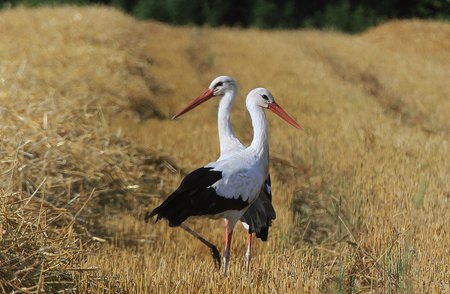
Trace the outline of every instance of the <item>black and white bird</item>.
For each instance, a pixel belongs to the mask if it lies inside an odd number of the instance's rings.
[[[162,204],[146,215],[146,220],[157,215],[157,221],[162,218],[167,219],[170,227],[181,226],[186,219],[193,216],[208,216],[212,218],[225,218],[226,234],[224,257],[224,274],[227,273],[230,257],[230,249],[233,230],[237,222],[244,214],[249,207],[258,197],[269,172],[269,154],[267,124],[264,108],[267,108],[296,128],[301,128],[275,101],[271,93],[263,88],[258,88],[251,91],[247,96],[246,105],[251,117],[254,133],[252,142],[250,146],[223,159],[208,164],[194,171],[186,176],[177,190],[170,195]],[[198,238],[205,240],[188,228],[187,230]]]
[[[213,80],[207,90],[173,117],[174,119],[184,114],[213,97],[221,97],[218,110],[218,131],[220,147],[220,156],[218,160],[224,159],[238,152],[242,151],[246,148],[235,135],[231,126],[230,117],[231,111],[236,97],[237,91],[236,81],[232,78],[228,76],[219,76]],[[248,240],[247,249],[245,255],[247,272],[250,268],[251,253],[253,242],[253,233],[263,241],[267,241],[269,228],[276,217],[276,213],[272,204],[272,196],[270,174],[269,174],[261,191],[259,196],[250,206],[240,220],[248,232]]]

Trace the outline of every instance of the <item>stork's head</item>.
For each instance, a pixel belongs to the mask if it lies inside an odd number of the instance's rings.
[[[268,90],[264,88],[257,88],[250,91],[247,97],[246,104],[248,109],[255,107],[259,107],[271,110],[273,112],[279,116],[284,120],[293,126],[299,129],[304,129],[293,119],[276,103],[274,98],[272,94]]]
[[[218,96],[222,96],[227,92],[236,90],[236,83],[234,79],[228,76],[219,76],[213,80],[208,88],[213,93],[213,97]]]
[[[219,76],[213,80],[208,88],[203,93],[182,110],[175,115],[172,119],[174,119],[193,109],[199,105],[213,97],[218,97],[224,96],[227,92],[232,91],[236,91],[236,83],[234,79],[228,76]]]

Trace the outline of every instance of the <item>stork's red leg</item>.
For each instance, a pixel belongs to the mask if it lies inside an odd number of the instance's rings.
[[[226,218],[225,220],[225,224],[226,228],[225,237],[226,238],[225,242],[224,261],[224,275],[226,275],[230,258],[230,250],[232,238],[232,234],[233,232],[231,227],[230,229],[230,224],[228,220]]]
[[[246,269],[248,273],[250,270],[251,253],[253,242],[253,234],[251,233],[249,233],[248,238],[248,243],[247,250],[245,255],[246,263]]]

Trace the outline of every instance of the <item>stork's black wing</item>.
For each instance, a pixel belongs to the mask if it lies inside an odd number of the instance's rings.
[[[190,216],[214,215],[229,210],[241,210],[248,206],[248,202],[242,200],[242,198],[232,199],[220,196],[216,192],[211,186],[218,181],[222,179],[222,171],[212,170],[212,167],[203,167],[194,171],[186,176],[177,190],[172,193],[163,203],[152,211],[146,214],[145,220],[157,215],[157,221],[162,218],[168,219],[170,227],[178,226]]]

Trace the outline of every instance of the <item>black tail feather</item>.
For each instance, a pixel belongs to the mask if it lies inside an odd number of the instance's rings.
[[[263,190],[260,194],[258,198],[252,204],[241,218],[240,220],[245,223],[249,225],[249,233],[255,233],[257,238],[259,238],[263,241],[267,241],[268,237],[268,232],[272,222],[276,217],[276,213],[273,207],[271,202],[271,198],[269,194]]]

